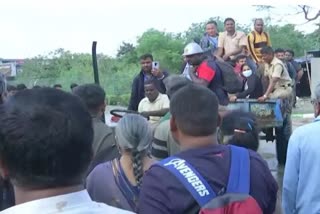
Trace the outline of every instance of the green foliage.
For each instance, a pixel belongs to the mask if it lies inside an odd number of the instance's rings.
[[[167,69],[172,73],[177,73],[180,68],[182,61],[182,54],[184,46],[196,38],[201,39],[205,30],[206,23],[210,20],[215,20],[218,25],[219,32],[223,31],[224,27],[223,22],[225,20],[220,17],[214,17],[199,23],[194,23],[184,32],[175,34],[171,33],[163,32],[153,29],[148,30],[138,37],[136,46],[130,43],[123,42],[118,51],[116,58],[100,54],[98,56],[98,63],[100,74],[100,84],[106,91],[110,105],[128,105],[131,89],[131,84],[134,77],[140,71],[139,56],[148,53],[152,53],[155,60],[159,61],[162,68]],[[83,84],[93,82],[92,58],[90,54],[84,53],[72,53],[63,49],[58,49],[44,56],[38,56],[31,59],[26,59],[23,68],[23,72],[20,73],[13,84],[22,82],[31,88],[33,85],[48,86],[58,83],[62,84],[65,90],[70,91],[69,87],[71,83]],[[271,38],[273,47],[289,48],[294,50],[297,56],[302,56],[305,50],[320,49],[320,29],[310,34],[305,34],[297,30],[294,25],[286,25],[282,26],[266,24],[266,29],[269,33]],[[251,31],[252,24],[246,25],[237,23],[237,29],[247,33]]]
[[[178,72],[179,66],[181,65],[183,48],[184,48],[184,43],[182,39],[177,35],[170,33],[161,32],[154,29],[150,29],[141,35],[138,39],[138,44],[136,49],[138,56],[142,55],[146,53],[152,53],[154,60],[159,61],[162,68],[167,69],[174,73]]]

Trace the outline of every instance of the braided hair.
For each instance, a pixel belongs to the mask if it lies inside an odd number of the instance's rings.
[[[143,171],[143,159],[148,153],[152,140],[152,132],[150,127],[146,119],[139,115],[135,114],[127,114],[120,120],[115,130],[117,138],[117,143],[122,149],[127,150],[131,152],[131,156],[133,171],[136,180],[137,186],[139,189],[142,183]]]

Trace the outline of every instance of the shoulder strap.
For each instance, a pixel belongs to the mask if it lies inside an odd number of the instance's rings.
[[[156,164],[166,169],[174,175],[184,186],[191,194],[193,197],[201,207],[208,203],[211,200],[216,197],[216,193],[212,189],[205,179],[199,174],[197,170],[192,167],[186,160],[172,156],[161,161]]]
[[[244,193],[248,194],[250,190],[250,159],[248,150],[244,148],[230,145],[231,153],[231,164],[229,178],[227,189],[228,194],[229,193]]]
[[[121,167],[118,159],[115,159],[111,161],[112,167],[115,182],[117,186],[132,209],[135,211],[137,207],[138,197],[138,193],[133,190],[128,182],[128,180],[123,177],[125,176],[120,167]]]
[[[256,40],[256,35],[255,31],[252,31],[252,34],[254,39],[253,40],[253,44],[255,44]]]
[[[264,33],[267,40],[268,42],[269,38],[268,34],[264,31],[262,32]]]

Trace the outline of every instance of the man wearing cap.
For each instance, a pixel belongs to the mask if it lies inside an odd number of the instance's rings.
[[[201,47],[196,43],[190,43],[185,47],[183,55],[190,66],[191,66],[188,72],[190,78],[194,83],[202,85],[210,89],[215,92],[219,100],[219,105],[228,105],[228,98],[227,94],[223,89],[223,83],[222,74],[220,70],[215,65],[215,61],[212,59],[207,60],[207,59]]]

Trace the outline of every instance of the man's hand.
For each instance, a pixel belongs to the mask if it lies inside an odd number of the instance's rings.
[[[164,78],[164,76],[163,72],[159,69],[154,68],[153,70],[152,68],[152,72],[151,72],[153,76],[158,77],[156,78],[160,79]]]
[[[229,97],[230,102],[235,102],[237,99],[237,97],[233,95],[234,96]]]
[[[268,99],[267,98],[264,94],[264,96],[262,96],[257,99],[259,103],[260,102],[264,102]]]
[[[139,114],[149,120],[149,116],[150,117],[148,112],[142,112]]]

